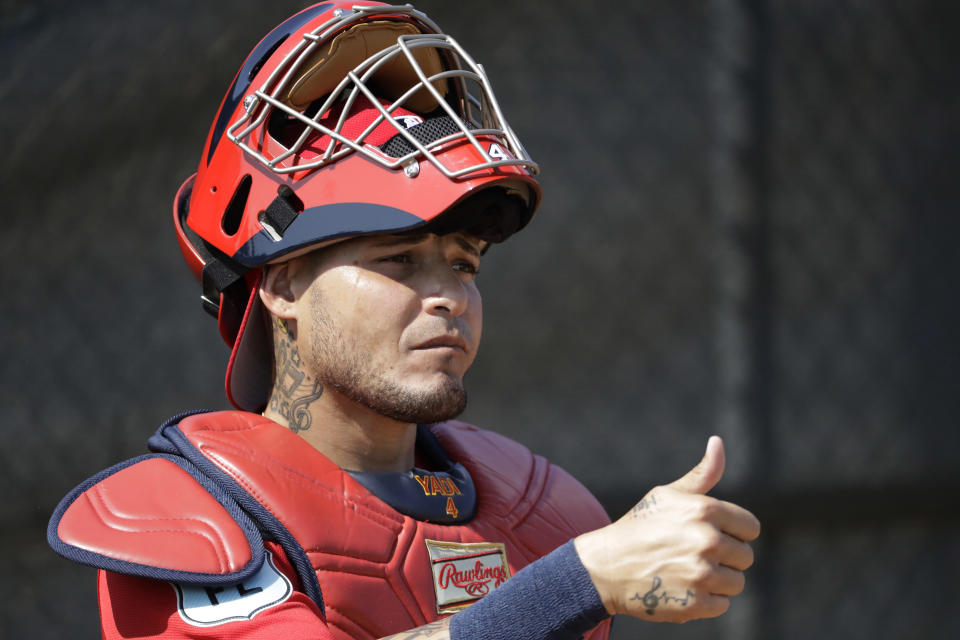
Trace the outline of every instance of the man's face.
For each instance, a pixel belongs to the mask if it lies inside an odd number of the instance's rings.
[[[323,384],[326,392],[336,392],[348,399],[388,417],[406,423],[432,423],[458,416],[467,404],[462,379],[477,353],[482,327],[481,297],[474,281],[480,264],[481,241],[462,233],[446,235],[382,235],[349,240],[306,257],[315,262],[309,272],[314,277],[302,299],[298,322],[299,340],[305,368]]]

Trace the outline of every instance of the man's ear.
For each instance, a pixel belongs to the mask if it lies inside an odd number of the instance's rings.
[[[297,296],[292,278],[293,275],[289,261],[280,263],[265,265],[259,291],[260,298],[265,308],[274,316],[286,320],[295,320]]]

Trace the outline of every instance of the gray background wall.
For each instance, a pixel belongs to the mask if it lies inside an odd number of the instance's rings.
[[[543,169],[544,207],[528,231],[490,253],[481,276],[486,308],[485,347],[468,379],[472,402],[466,418],[510,435],[570,470],[598,495],[614,518],[655,484],[672,480],[697,461],[711,432],[727,437],[729,467],[717,493],[752,508],[765,523],[747,590],[724,619],[667,627],[620,619],[615,638],[954,638],[960,630],[954,611],[960,548],[957,531],[958,435],[958,192],[958,5],[947,0],[738,0],[608,3],[425,0],[417,3],[486,66],[508,118]],[[139,453],[156,424],[185,408],[224,406],[221,381],[226,355],[176,247],[169,223],[171,195],[197,162],[203,138],[230,79],[259,37],[304,4],[287,0],[257,3],[6,0],[0,4],[0,137],[4,227],[0,237],[0,405],[3,409],[0,638],[97,637],[93,572],[59,560],[44,545],[45,520],[61,496],[79,481],[114,462]]]

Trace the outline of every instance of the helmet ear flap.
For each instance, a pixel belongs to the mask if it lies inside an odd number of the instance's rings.
[[[220,292],[217,318],[219,331],[223,340],[232,347],[239,334],[247,307],[249,296],[249,292],[242,278]]]

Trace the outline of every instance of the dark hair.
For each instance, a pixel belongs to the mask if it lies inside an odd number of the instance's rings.
[[[502,187],[494,186],[469,195],[427,224],[411,229],[408,233],[433,233],[441,235],[457,232],[465,232],[489,243],[500,243],[521,229],[529,219],[529,207],[520,195]]]

